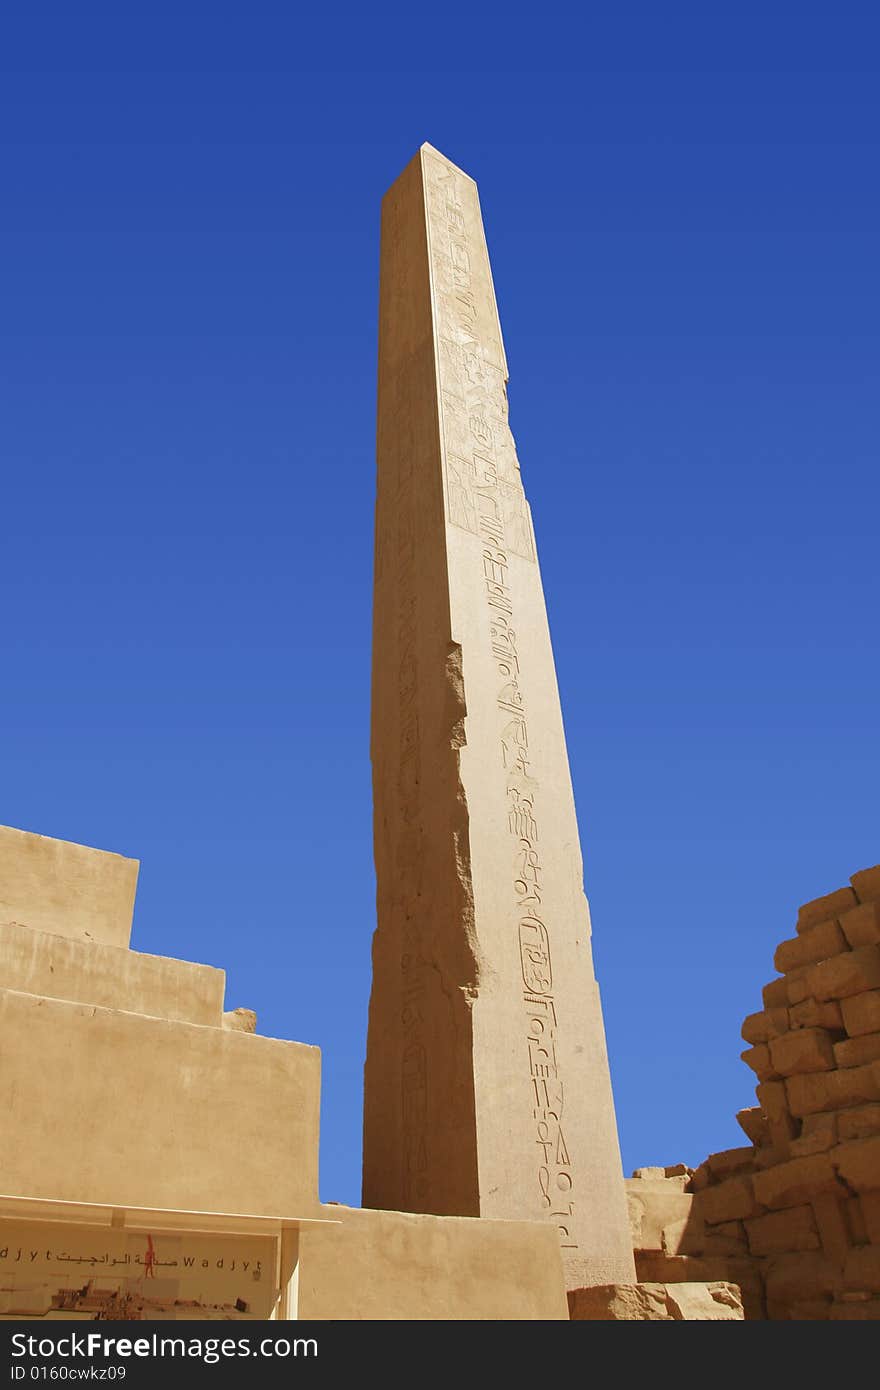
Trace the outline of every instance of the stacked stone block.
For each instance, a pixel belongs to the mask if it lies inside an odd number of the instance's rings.
[[[849,886],[802,906],[797,916],[796,935],[780,944],[773,960],[780,974],[763,989],[763,1010],[746,1017],[741,1033],[749,1046],[742,1056],[757,1077],[757,1105],[736,1116],[750,1144],[710,1156],[683,1184],[693,1203],[683,1225],[655,1229],[642,1217],[641,1232],[633,1231],[639,1279],[727,1279],[742,1284],[747,1317],[761,1316],[757,1291],[762,1289],[767,1318],[776,1319],[880,1320],[880,865],[854,875]],[[649,1184],[642,1175],[629,1182],[631,1202],[640,1190],[647,1201]],[[671,1170],[655,1170],[668,1188]]]

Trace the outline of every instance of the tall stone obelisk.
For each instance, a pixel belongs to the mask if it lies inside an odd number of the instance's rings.
[[[546,1219],[558,1225],[568,1286],[635,1280],[599,993],[592,965],[589,915],[563,726],[533,529],[507,416],[506,363],[475,182],[426,144],[386,194],[382,217],[372,720],[375,855],[378,891],[365,1082],[363,1201],[367,1206],[440,1214]]]

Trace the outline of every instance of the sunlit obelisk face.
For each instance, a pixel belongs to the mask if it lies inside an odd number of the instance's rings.
[[[577,823],[535,540],[507,415],[507,368],[475,183],[426,144],[385,196],[382,225],[372,735],[378,912],[365,1081],[364,1204],[412,1211],[551,1221],[558,1227],[568,1286],[635,1280],[598,988],[594,976]]]

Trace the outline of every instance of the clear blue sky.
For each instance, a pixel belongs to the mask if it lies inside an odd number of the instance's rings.
[[[264,1033],[319,1044],[323,1053],[322,1196],[358,1200],[362,1075],[374,907],[368,738],[379,197],[424,139],[478,178],[511,368],[511,417],[536,522],[569,740],[625,1164],[690,1161],[740,1141],[733,1113],[754,1096],[738,1034],[801,903],[880,859],[878,358],[880,207],[876,6],[682,5],[408,9],[405,14],[329,9],[305,22],[297,5],[21,5],[2,21],[0,322],[3,561],[1,821],[141,858],[134,946],[226,967],[229,1004],[255,1007]]]

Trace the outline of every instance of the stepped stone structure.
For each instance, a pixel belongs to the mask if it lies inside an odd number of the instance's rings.
[[[540,1222],[492,1222],[352,1210],[318,1202],[319,1055],[317,1048],[256,1035],[252,1010],[224,1010],[224,972],[211,967],[136,952],[128,948],[138,867],[135,860],[0,826],[0,1095],[5,1135],[0,1157],[0,1318],[115,1317],[121,1318],[566,1319],[567,1308],[556,1232]]]
[[[750,1144],[712,1155],[697,1168],[641,1169],[627,1185],[639,1279],[650,1281],[730,1280],[741,1286],[747,1318],[830,1320],[880,1320],[880,865],[854,874],[849,885],[799,908],[795,936],[781,943],[774,957],[779,976],[763,989],[763,1009],[746,1017],[741,1033],[750,1047],[741,1055],[757,1076],[757,1106],[739,1111],[737,1118]]]
[[[507,367],[475,182],[436,150],[425,144],[385,197],[382,215],[372,727],[375,856],[379,897],[365,1079],[364,1205],[442,1214],[544,1219],[558,1230],[569,1287],[634,1280],[634,1271],[599,995],[592,964],[589,917],[564,733],[532,522],[508,420]]]

